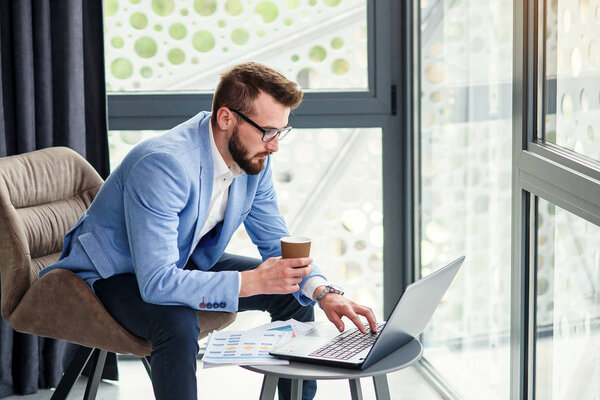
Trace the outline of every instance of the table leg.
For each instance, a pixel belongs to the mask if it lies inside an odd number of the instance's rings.
[[[301,379],[292,379],[291,382],[291,400],[302,400],[302,396],[303,380]]]
[[[391,400],[389,389],[387,378],[386,374],[381,375],[373,376],[373,379],[376,397],[377,400]]]
[[[354,400],[363,400],[362,391],[360,381],[360,379],[356,378],[358,379],[349,379],[350,388],[351,394],[351,399]]]
[[[278,376],[268,375],[265,374],[263,381],[262,387],[261,389],[260,400],[274,400],[276,387],[278,380]]]

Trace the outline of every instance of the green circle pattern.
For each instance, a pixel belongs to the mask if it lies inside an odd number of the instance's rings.
[[[337,75],[342,75],[346,74],[349,70],[350,69],[350,65],[348,61],[344,59],[338,59],[333,62],[332,67],[332,71]]]
[[[258,2],[254,9],[256,16],[266,24],[272,23],[279,17],[278,3],[268,0]],[[201,53],[207,53],[215,48],[216,42],[214,35],[206,30],[199,30],[192,36],[192,46]],[[134,49],[138,56],[146,59],[154,57],[158,51],[158,43],[148,35],[135,40]],[[134,68],[131,62],[127,58],[119,57],[112,62],[110,68],[112,75],[119,79],[127,79],[133,75]],[[175,10],[174,0],[152,0],[151,6],[154,13],[162,17],[171,15]],[[217,0],[194,0],[194,9],[200,16],[209,16],[217,12]],[[244,12],[244,3],[240,0],[227,0],[222,6],[227,14],[231,16],[238,16]],[[235,45],[242,46],[249,42],[251,35],[247,29],[238,28],[231,31],[231,40]],[[143,12],[135,12],[130,15],[129,21],[132,27],[139,30],[146,28],[148,24],[148,17]],[[181,48],[171,48],[167,54],[167,60],[174,65],[180,65],[186,61],[186,53]],[[322,63],[327,57],[327,51],[323,46],[317,45],[310,48],[308,58],[313,62]],[[170,37],[176,40],[184,39],[188,34],[185,24],[175,22],[168,29]],[[337,75],[343,75],[349,72],[350,64],[346,59],[340,58],[333,61],[331,65],[331,71]],[[105,16],[113,16],[119,11],[119,0],[105,0],[104,11]],[[329,44],[332,49],[339,50],[344,46],[344,40],[340,37],[334,37]],[[124,48],[125,41],[122,37],[116,36],[111,39],[112,48]],[[145,66],[138,71],[143,78],[151,78],[154,74],[153,68]],[[300,0],[286,0],[287,9],[297,9],[300,5]],[[337,7],[342,0],[322,0],[327,7]],[[286,18],[282,23],[288,27],[294,23],[292,18]],[[293,54],[290,58],[292,62],[298,62],[301,57],[297,54]],[[217,25],[223,29],[227,24],[225,20],[220,20]],[[162,31],[164,27],[160,24],[154,24],[154,30]],[[199,62],[198,58],[194,57],[187,61],[195,65]],[[259,30],[255,33],[259,37],[265,37],[265,31]],[[308,0],[309,5],[313,6],[317,5],[317,0]],[[184,8],[179,11],[184,16],[188,15],[188,10]],[[138,4],[142,0],[128,0],[133,4]],[[222,51],[229,51],[226,47]]]
[[[175,6],[174,7],[174,2],[171,0],[152,0],[152,8],[155,13],[160,16],[167,16],[171,14],[174,10]]]
[[[146,15],[140,12],[136,12],[131,15],[130,19],[130,23],[133,28],[138,29],[142,29],[146,27],[148,23],[148,19],[147,19]]]
[[[153,74],[153,72],[151,68],[147,66],[143,67],[142,67],[140,72],[142,77],[147,78],[151,78]]]
[[[123,38],[119,37],[113,37],[111,41],[111,45],[115,48],[121,48],[124,46],[124,42]]]
[[[298,0],[286,0],[286,6],[290,9],[296,9],[299,7],[300,3],[300,1]]]
[[[255,13],[262,17],[263,23],[271,23],[277,18],[278,14],[278,8],[273,2],[269,1],[263,1],[256,5]]]
[[[238,28],[233,31],[231,35],[232,42],[237,45],[243,45],[247,43],[250,37],[250,35],[247,30],[246,30],[242,28]]]
[[[217,4],[216,0],[195,0],[194,3],[194,8],[199,15],[204,16],[209,16],[215,13],[217,8]]]
[[[229,15],[234,16],[240,15],[243,11],[243,6],[241,1],[239,0],[228,0],[225,5],[225,10]]]
[[[174,65],[178,65],[182,64],[185,60],[185,55],[184,51],[178,48],[174,48],[169,51],[167,55],[167,59]]]
[[[331,47],[334,49],[339,49],[343,47],[344,42],[342,38],[336,37],[337,38],[333,38],[331,42]]]
[[[215,45],[215,40],[213,35],[209,32],[205,30],[202,30],[195,33],[192,39],[192,43],[195,49],[200,52],[207,52],[213,49]]]
[[[134,48],[136,52],[140,57],[145,58],[150,58],[156,55],[158,47],[154,39],[146,36],[138,39],[135,43]]]
[[[170,36],[174,39],[179,40],[183,39],[187,34],[187,30],[185,26],[183,24],[179,23],[175,23],[170,26],[169,31]]]
[[[107,17],[114,16],[117,12],[119,7],[118,2],[118,0],[105,0],[104,9],[104,13],[105,17]]]
[[[124,58],[116,58],[111,64],[110,68],[112,75],[119,79],[126,79],[132,76],[133,72],[133,67],[132,63],[128,60]]]
[[[326,57],[326,50],[321,46],[313,46],[309,51],[309,59],[315,62],[322,62]]]

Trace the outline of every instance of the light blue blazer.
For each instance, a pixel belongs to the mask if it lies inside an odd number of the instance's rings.
[[[195,309],[203,309],[205,304],[218,304],[216,311],[238,311],[239,276],[237,271],[212,272],[210,270],[223,254],[233,234],[242,222],[263,259],[281,255],[279,238],[290,235],[277,204],[269,158],[259,175],[243,174],[235,178],[231,184],[225,218],[194,247],[208,213],[214,176],[209,132],[210,114],[202,112],[162,135],[143,142],[133,148],[123,161],[110,175],[94,200],[75,225],[66,235],[60,260],[41,271],[40,276],[55,268],[71,269],[91,286],[95,280],[117,274],[132,273],[136,275],[142,299],[149,303],[169,305],[185,305]],[[313,301],[299,291],[293,294],[303,306]],[[201,270],[185,270],[184,267],[190,257]],[[304,278],[302,284],[312,276],[323,276],[316,267],[311,275]]]

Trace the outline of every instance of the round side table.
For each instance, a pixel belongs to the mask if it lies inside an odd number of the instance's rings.
[[[324,380],[349,379],[352,400],[362,400],[362,391],[359,378],[372,376],[377,400],[390,400],[390,393],[386,374],[404,368],[413,364],[421,358],[424,349],[418,339],[414,339],[365,370],[357,370],[331,367],[292,361],[287,365],[242,366],[252,371],[264,374],[263,383],[259,400],[274,400],[276,385],[279,378],[288,378],[292,380],[292,400],[302,400],[302,380]]]

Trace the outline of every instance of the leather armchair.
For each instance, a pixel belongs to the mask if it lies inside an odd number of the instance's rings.
[[[0,159],[0,251],[1,307],[2,315],[15,330],[40,336],[62,339],[85,346],[74,358],[51,399],[65,399],[90,357],[94,363],[84,398],[94,399],[107,351],[140,356],[148,372],[150,367],[146,357],[151,351],[150,343],[131,334],[115,321],[86,283],[71,271],[58,269],[50,272],[40,279],[37,273],[46,266],[57,261],[61,253],[64,236],[90,204],[102,186],[103,180],[85,159],[69,148],[55,147]],[[235,318],[236,313],[197,311],[201,330],[199,339],[208,335],[211,331],[228,326]]]

